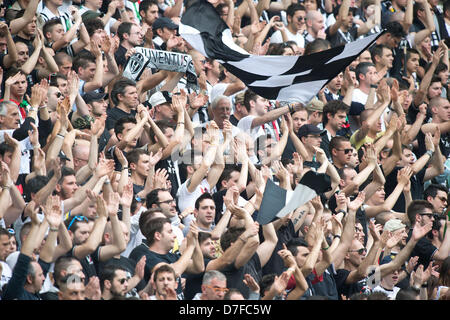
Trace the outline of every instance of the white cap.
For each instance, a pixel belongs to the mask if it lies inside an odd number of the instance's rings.
[[[386,230],[392,232],[400,229],[405,227],[407,226],[400,221],[402,220],[396,219],[390,219],[385,223],[383,231],[384,230]]]
[[[165,91],[160,91],[155,93],[150,97],[149,102],[152,107],[165,103],[171,103],[171,96],[169,92]]]

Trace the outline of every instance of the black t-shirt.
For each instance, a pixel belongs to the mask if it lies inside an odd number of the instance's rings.
[[[449,155],[450,153],[450,134],[448,133],[442,133],[441,136],[439,143],[440,150],[443,155],[444,155],[446,159]],[[427,151],[425,143],[425,137],[424,133],[420,130],[417,136],[418,146],[418,147],[415,151],[416,156],[419,158]]]
[[[182,277],[186,279],[186,280],[184,292],[184,296],[185,300],[192,300],[195,295],[200,292],[204,274],[204,272],[201,273],[197,274],[186,274]],[[204,262],[205,268],[211,260],[211,259],[204,257]]]
[[[346,284],[346,281],[351,271],[344,269],[338,269],[334,275],[334,277],[339,296],[340,299],[341,294],[348,297],[356,293],[370,293],[371,291],[367,284],[367,277],[355,283]]]
[[[413,200],[418,200],[423,199],[424,185],[424,179],[426,168],[425,166],[421,171],[411,177],[411,195]],[[386,197],[388,197],[393,191],[397,185],[397,177],[398,171],[403,168],[396,166],[392,171],[386,178],[385,189]],[[405,201],[403,193],[401,193],[396,203],[393,208],[394,211],[401,212],[406,212]]]
[[[330,265],[323,273],[320,277],[316,275],[315,270],[305,278],[308,284],[309,289],[306,294],[316,296],[322,296],[326,297],[330,300],[338,300],[339,298],[337,289],[336,282],[333,275],[334,271],[333,269],[333,265]]]
[[[419,258],[416,266],[415,269],[421,264],[425,267],[423,268],[426,269],[431,261],[434,254],[438,249],[431,242],[427,237],[423,237],[418,241],[416,245],[413,249],[411,253],[410,257],[413,257],[418,256]],[[412,235],[413,230],[409,230],[407,241],[409,241]]]
[[[115,166],[114,170],[119,172],[122,170],[122,166],[114,151],[115,151],[116,146],[112,146],[112,147],[108,149],[105,155],[106,155],[106,158],[111,159],[113,159],[115,163]],[[126,153],[123,149],[122,152],[125,158],[127,155],[127,151]]]
[[[132,109],[130,113],[128,113],[118,108],[114,107],[115,108],[110,108],[107,110],[106,129],[106,130],[110,131],[108,130],[114,129],[114,126],[117,120],[118,120],[125,117],[133,117],[133,119],[136,115],[136,110]]]
[[[122,67],[123,68],[125,67],[127,60],[125,57],[125,55],[127,51],[127,49],[121,45],[120,45],[114,55],[117,65]]]
[[[99,262],[99,270],[101,270],[106,267],[109,266],[117,266],[122,268],[126,270],[127,274],[127,277],[132,278],[135,274],[136,265],[137,263],[135,261],[129,258],[122,256],[119,257],[121,258],[114,258],[114,257],[104,262]],[[141,290],[145,287],[146,283],[142,280],[132,291],[133,291],[131,295],[136,296],[137,292]]]
[[[166,169],[167,171],[169,181],[170,179],[171,185],[171,191],[170,189],[171,194],[174,199],[178,199],[177,196],[177,192],[180,186],[179,186],[177,178],[176,170],[175,166],[177,165],[170,159],[170,155],[169,157],[165,159],[161,159],[155,166],[155,171],[158,169]]]
[[[129,258],[133,260],[137,263],[141,258],[142,256],[146,255],[146,263],[145,268],[144,279],[147,284],[150,279],[152,270],[157,263],[164,262],[170,264],[175,263],[180,257],[180,255],[171,253],[164,254],[164,255],[151,251],[145,243],[138,246],[130,253]],[[177,294],[180,296],[182,293],[181,277],[178,277],[178,283]]]
[[[248,273],[259,283],[262,277],[261,272],[261,266],[259,256],[255,253],[250,259],[247,264],[240,268],[236,270],[234,263],[229,265],[222,270],[222,273],[226,276],[227,280],[227,288],[236,288],[241,292],[245,299],[248,299],[249,295],[249,289],[243,282],[244,274]]]
[[[285,148],[282,154],[282,159],[293,159],[293,153],[296,152],[297,152],[291,138],[289,137],[288,136],[288,140]]]
[[[229,121],[230,121],[232,125],[237,126],[239,121],[233,114],[231,115],[230,116]]]
[[[297,233],[294,226],[293,221],[289,220],[288,224],[279,228],[276,232],[278,239],[276,246],[270,258],[266,264],[262,269],[262,274],[265,275],[274,273],[278,275],[282,273],[285,269],[284,263],[280,256],[278,255],[278,251],[283,249],[283,244],[286,244],[293,239],[297,237]]]
[[[142,191],[144,189],[144,185],[138,185],[133,183],[133,194],[135,195]]]
[[[340,27],[334,35],[329,35],[330,27],[325,30],[327,40],[330,41],[332,47],[334,47],[338,46],[352,42],[357,38],[357,33],[358,29],[354,24],[347,32],[341,31]]]
[[[81,265],[83,269],[83,272],[85,276],[85,283],[86,285],[89,281],[90,277],[98,275],[97,268],[99,261],[99,251],[100,245],[93,253],[88,255],[82,259],[81,260],[77,258],[80,262]],[[74,257],[76,258],[74,254],[74,248],[78,246],[74,246],[66,255],[70,257]]]

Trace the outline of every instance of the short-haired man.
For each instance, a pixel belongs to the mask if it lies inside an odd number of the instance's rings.
[[[298,3],[292,3],[286,10],[286,17],[288,24],[284,31],[289,41],[295,41],[300,48],[304,48],[305,44],[305,41],[301,33],[304,28],[305,24],[306,11],[304,6]],[[281,43],[286,42],[283,38],[281,30],[275,31],[270,38],[270,43]]]
[[[155,288],[155,295],[150,296],[150,300],[174,300],[178,299],[176,294],[176,290],[178,285],[177,280],[176,282],[177,277],[174,270],[169,264],[163,264],[155,270],[153,274],[153,280]]]
[[[321,129],[323,129],[323,110],[325,103],[317,98],[313,98],[308,104],[306,104],[305,108],[307,112],[307,121],[306,123],[314,125]],[[297,126],[297,130],[294,132],[297,132],[300,126]]]
[[[223,300],[225,293],[228,292],[227,283],[227,279],[224,274],[219,271],[215,270],[209,270],[211,271],[206,271],[203,277],[202,285],[201,287],[202,291],[194,296],[193,300]]]
[[[163,50],[167,50],[167,44],[168,40],[176,36],[178,25],[173,22],[170,18],[166,17],[160,17],[155,20],[152,25],[153,34],[156,36],[153,40],[153,43],[156,49]]]
[[[155,111],[154,114],[154,118],[156,121],[163,120],[173,120],[174,116],[174,110],[172,107],[172,98],[171,94],[167,91],[158,91],[151,96],[149,102],[151,106]]]
[[[435,247],[427,237],[421,238],[412,251],[410,257],[418,256],[419,258],[417,264],[418,265],[428,266],[431,261],[441,262],[447,258],[450,254],[450,233],[446,232],[445,236],[439,248]],[[407,214],[412,227],[413,229],[415,226],[422,227],[429,225],[431,231],[431,226],[435,219],[435,215],[433,211],[434,208],[432,204],[425,200],[415,200],[407,207]],[[450,226],[450,223],[448,217],[446,219],[447,230]],[[411,237],[411,230],[408,235],[408,241]]]
[[[323,109],[323,126],[324,130],[321,135],[322,139],[320,146],[324,151],[328,159],[331,159],[331,154],[329,145],[332,138],[336,137],[338,132],[342,129],[346,121],[349,108],[345,103],[339,100],[332,100],[325,105]]]
[[[299,110],[291,114],[293,131],[295,134],[300,128],[300,127],[309,122],[310,124],[308,116],[311,115],[311,118],[322,117],[322,113],[323,103],[317,99],[314,103],[308,104],[306,108],[302,106]],[[296,150],[291,137],[289,134],[288,140],[286,146],[283,151],[281,159],[292,159],[293,154]],[[322,109],[320,106],[321,103]]]
[[[129,22],[122,22],[119,26],[117,31],[118,37],[119,35],[120,44],[117,50],[114,55],[117,65],[123,69],[125,67],[126,61],[125,55],[128,50],[135,47],[142,46],[144,37],[144,35],[140,26],[136,24]]]
[[[100,286],[102,293],[102,300],[111,300],[116,298],[125,296],[125,295],[128,290],[128,280],[127,271],[121,267],[117,266],[105,266],[101,271],[99,277],[100,282]]]
[[[125,117],[135,117],[136,113],[136,109],[139,103],[138,96],[136,88],[136,83],[129,79],[125,78],[121,78],[115,82],[110,94],[114,107],[109,109],[107,118],[106,123],[106,128],[112,136],[115,123],[118,120]]]
[[[136,247],[130,254],[130,258],[137,262],[142,256],[146,255],[146,261],[144,277],[145,281],[148,282],[155,266],[161,262],[168,263],[175,271],[178,276],[177,283],[178,281],[177,295],[181,296],[182,292],[180,275],[184,273],[199,273],[204,271],[204,264],[202,252],[198,244],[198,229],[193,221],[190,225],[190,231],[187,236],[186,246],[182,255],[171,253],[174,243],[176,237],[172,230],[173,230],[170,219],[165,218],[156,218],[151,220],[151,223],[144,224],[141,231],[148,241]]]
[[[433,212],[439,214],[444,214],[448,206],[448,190],[445,186],[438,184],[431,184],[424,190],[424,199],[433,205]]]
[[[215,225],[214,221],[215,221],[215,213],[216,208],[215,203],[210,193],[204,193],[196,200],[195,205],[194,216],[196,220],[199,230],[203,232],[210,232],[214,229]],[[186,236],[187,232],[183,230],[183,232]]]
[[[58,300],[86,300],[86,290],[84,282],[82,278],[77,275],[73,274],[69,274],[60,279],[59,283]]]
[[[310,43],[317,39],[326,39],[325,28],[325,24],[323,15],[319,11],[315,10],[310,10],[306,15],[306,30],[303,35],[305,42],[305,46]]]
[[[333,165],[338,169],[340,169],[348,165],[351,160],[353,150],[349,140],[347,138],[340,136],[336,136],[331,139],[329,146],[329,151]]]
[[[153,22],[157,19],[159,15],[158,10],[158,4],[156,1],[152,0],[144,0],[139,3],[139,13],[141,17],[143,25],[143,26],[152,27]]]
[[[378,72],[382,72],[387,71],[386,76],[389,77],[389,71],[392,67],[394,58],[392,53],[392,49],[384,45],[380,44],[381,45],[375,45],[371,50],[371,58],[374,64],[377,71]]]

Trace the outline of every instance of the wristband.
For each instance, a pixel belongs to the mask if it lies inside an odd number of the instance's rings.
[[[430,156],[430,159],[432,157],[434,152],[430,150],[428,150],[427,149],[426,154]]]
[[[333,235],[333,239],[338,238],[340,239],[342,237],[339,235]]]
[[[347,213],[345,210],[341,209],[337,211],[337,214],[342,212],[344,216],[344,218]]]
[[[327,248],[321,248],[321,250],[325,251],[329,249],[329,245]]]
[[[124,167],[123,166],[122,171],[124,170],[128,170],[130,168],[128,167]]]
[[[179,122],[176,124],[183,124],[184,126],[184,122]]]
[[[55,136],[63,139],[64,139],[65,136],[61,135],[62,134],[58,134]]]
[[[42,147],[40,146],[42,145],[38,144],[34,146],[33,145],[33,149],[36,149]]]
[[[370,88],[374,88],[377,89],[378,87],[378,85],[371,84],[370,87]]]
[[[104,184],[109,184],[112,182],[108,179],[104,181]]]
[[[56,228],[50,228],[50,231],[52,231],[56,232],[60,229]]]
[[[0,188],[5,189],[10,189],[10,186],[5,185],[7,186],[3,186]]]

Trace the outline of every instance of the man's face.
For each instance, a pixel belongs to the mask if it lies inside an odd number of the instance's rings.
[[[416,222],[421,226],[423,226],[429,223],[434,221],[434,215],[430,208],[424,208],[422,212],[419,212],[416,216]]]
[[[229,100],[230,99],[221,99],[217,104],[212,110],[213,116],[214,121],[217,123],[223,123],[224,120],[228,120],[230,119],[231,111],[231,104]]]
[[[127,86],[124,91],[124,95],[120,94],[121,99],[120,101],[126,106],[131,109],[135,109],[138,105],[139,103],[137,91],[136,87],[132,86]]]
[[[90,228],[89,223],[82,221],[84,222],[78,222],[76,231],[73,234],[73,241],[75,245],[80,245],[86,242],[90,234]]]
[[[311,10],[317,10],[317,4],[315,0],[305,0],[303,4],[307,12],[309,12]]]
[[[55,24],[50,33],[49,31],[46,35],[49,39],[50,41],[55,42],[63,38],[64,34],[64,29],[62,24]]]
[[[300,129],[299,128],[305,124],[306,124],[308,116],[306,110],[300,110],[302,111],[298,111],[293,114],[292,113],[293,126],[294,132],[296,132]]]
[[[15,237],[13,236],[12,235],[9,239],[9,246],[7,255],[8,255],[16,251],[17,249],[17,242]]]
[[[140,155],[137,165],[136,163],[135,165],[136,169],[134,171],[139,175],[145,177],[147,177],[149,173],[150,167],[150,156],[146,154],[145,154]]]
[[[215,214],[215,209],[216,207],[214,201],[211,199],[205,199],[199,203],[199,209],[194,211],[196,211],[195,215],[199,223],[203,225],[210,225],[214,222]]]
[[[0,119],[2,119],[2,127],[5,129],[17,129],[20,125],[20,117],[18,109],[18,107],[13,103],[9,104],[8,102],[7,107],[7,112],[6,116],[0,116]]]
[[[312,24],[312,28],[313,32],[317,34],[319,31],[324,29],[324,21],[323,16],[319,14],[313,19]]]
[[[69,92],[68,81],[64,79],[58,78],[57,81],[57,86],[60,91],[64,96],[68,95]]]
[[[384,277],[382,279],[386,286],[390,287],[394,287],[398,282],[401,269],[397,270],[396,270],[390,273]]]
[[[205,68],[211,72],[214,76],[219,77],[220,73],[220,67],[219,69],[220,63],[215,60],[213,60],[212,63],[207,61],[205,65]]]
[[[403,110],[406,112],[409,108],[411,105],[413,98],[412,94],[407,90],[403,90],[399,92],[399,95],[402,95],[404,91],[405,93],[406,91],[406,95],[404,101],[402,105]]]
[[[381,61],[380,60],[381,65],[385,66],[389,69],[393,67],[392,66],[394,58],[393,57],[392,50],[388,48],[383,48],[382,52]]]
[[[162,27],[164,28],[159,29],[156,31],[163,41],[164,42],[166,42],[171,38],[175,36],[176,36],[176,30],[173,30],[166,27]]]
[[[303,267],[310,252],[310,250],[306,247],[302,246],[298,246],[297,248],[298,252],[296,256],[295,257],[298,267],[301,268]]]
[[[352,147],[352,151],[350,159],[348,163],[347,164],[350,168],[354,168],[359,165],[359,162],[358,153],[356,149]]]
[[[407,59],[407,63],[406,67],[408,72],[412,73],[417,72],[419,65],[420,67],[419,61],[420,57],[419,55],[415,53],[411,53],[408,60]]]
[[[164,224],[162,232],[160,234],[160,242],[163,248],[164,248],[168,251],[173,248],[176,237],[176,236],[173,232],[172,225],[169,223],[165,223],[167,224]]]
[[[322,139],[320,135],[318,135],[308,134],[307,136],[303,137],[302,138],[303,141],[306,141],[303,143],[307,146],[314,147],[320,147],[320,146]]]
[[[394,235],[401,235],[401,239],[399,243],[400,243],[402,247],[406,245],[406,242],[408,235],[404,226],[403,228],[396,230],[391,233]]]
[[[427,200],[432,204],[435,212],[440,213],[444,212],[444,211],[447,207],[447,193],[441,190],[438,190],[436,195],[434,198],[430,196],[429,196]]]
[[[32,19],[32,21],[26,25],[24,29],[22,29],[23,32],[26,36],[31,37],[35,35],[36,31],[37,23],[37,19],[35,15]]]
[[[233,171],[232,173],[231,171],[230,178],[224,182],[226,183],[225,187],[227,189],[228,189],[234,186],[236,186],[239,180],[240,176],[240,172],[238,171]]]
[[[343,179],[343,185],[341,186],[345,187],[350,184],[353,180],[354,178],[357,174],[356,170],[355,170],[351,168],[345,168],[345,179]]]
[[[348,254],[348,259],[350,263],[354,266],[359,266],[362,262],[365,256],[366,252],[366,250],[363,244],[362,244],[360,240],[354,239],[353,238],[352,244],[349,249]]]
[[[172,272],[159,272],[157,276],[155,280],[154,279],[157,294],[160,296],[166,296],[168,293],[168,289],[171,289],[176,290],[177,286],[177,282]]]
[[[166,217],[170,218],[174,217],[177,213],[175,200],[173,198],[170,192],[166,191],[160,191],[158,194],[158,205],[163,211],[163,212],[166,216]]]
[[[339,148],[337,149],[333,149],[333,158],[338,160],[337,161],[341,164],[346,165],[350,162],[352,154],[353,149],[352,151],[351,143],[348,141],[343,141],[342,143],[341,141]]]
[[[7,51],[7,41],[6,37],[0,37],[0,52],[2,53],[6,53]]]
[[[297,10],[294,14],[290,20],[290,25],[292,26],[293,30],[297,31],[300,30],[305,27],[305,23],[306,11],[301,10]]]
[[[128,278],[127,273],[123,270],[115,270],[115,275],[112,281],[111,282],[111,287],[110,289],[111,293],[117,296],[124,296],[128,290]]]
[[[390,34],[388,32],[387,36],[387,40],[385,44],[388,47],[392,49],[397,48],[399,45],[401,41],[401,37],[394,37]]]
[[[139,46],[142,45],[143,41],[144,35],[140,26],[133,24],[131,28],[130,27],[130,32],[128,35],[128,41],[131,45],[135,46]]]
[[[333,116],[329,115],[328,121],[329,125],[336,131],[340,130],[346,121],[346,117],[347,115],[345,111],[337,111]]]
[[[361,223],[357,222],[355,224],[355,230],[354,239],[358,240],[360,243],[364,244],[364,231],[362,226]]]
[[[148,25],[152,25],[155,20],[159,17],[158,10],[158,6],[155,4],[148,6],[147,12],[146,10],[142,16],[144,20]]]
[[[203,241],[200,245],[200,247],[204,257],[211,259],[215,259],[216,257],[216,249],[214,243],[211,239],[211,238],[206,239],[208,240]]]
[[[434,82],[432,83],[431,83],[428,89],[428,95],[429,99],[433,99],[433,98],[441,96],[442,92],[442,86],[441,82]]]
[[[94,116],[98,117],[106,113],[106,112],[108,105],[107,101],[105,100],[96,100],[98,101],[93,101],[89,104],[91,107],[91,112]]]
[[[117,135],[119,142],[133,127],[134,129],[135,124],[131,122],[127,122],[129,123],[124,123],[124,127],[122,132]],[[136,146],[137,142],[137,138],[135,138],[131,140],[127,146],[127,147],[132,148]]]
[[[369,66],[363,80],[360,76],[360,82],[365,82],[367,85],[376,84],[377,72],[375,67],[373,66]]]
[[[85,68],[81,67],[79,68],[78,73],[80,79],[86,81],[86,82],[91,81],[94,77],[96,70],[96,64],[92,62],[88,62]]]
[[[401,164],[403,166],[410,166],[414,164],[415,160],[414,155],[412,151],[406,148],[402,151]]]
[[[377,205],[381,205],[383,204],[385,200],[385,196],[386,194],[384,188],[384,186],[380,186],[376,191],[372,197],[372,201]]]
[[[372,63],[372,60],[370,52],[368,50],[364,50],[366,51],[363,51],[359,57],[359,63],[364,62],[368,62]]]
[[[47,98],[48,98],[47,102],[47,106],[52,110],[56,110],[56,108],[58,104],[58,102],[64,100],[64,96],[58,87],[50,86],[48,91],[47,94]]]
[[[172,108],[170,103],[162,103],[164,104],[157,105],[155,110],[161,119],[168,120],[172,120],[174,116],[174,112]]]
[[[76,181],[76,177],[73,175],[68,175],[63,178],[63,181],[60,186],[61,186],[61,194],[63,199],[68,199],[72,197],[77,189],[78,189],[78,185]]]
[[[7,235],[1,235],[0,238],[0,261],[5,261],[7,256],[9,252],[10,243],[9,236]]]
[[[67,283],[67,285],[60,287],[60,290],[58,296],[59,296],[59,300],[85,300],[86,297],[85,292],[85,286],[83,282],[81,281],[73,282]]]
[[[62,64],[59,67],[59,72],[64,75],[67,76],[68,74],[72,69],[72,62],[69,60],[64,60]]]
[[[45,280],[45,277],[42,269],[39,263],[33,261],[32,263],[31,263],[34,269],[35,273],[35,274],[32,281],[33,281],[32,284],[35,294],[36,293],[40,291]]]
[[[213,278],[208,285],[202,285],[202,293],[205,300],[223,300],[224,296],[226,292],[226,280],[218,280],[217,278]]]
[[[331,91],[335,92],[341,89],[342,88],[343,74],[341,71],[336,77],[332,79],[328,85],[329,89],[331,89]]]

